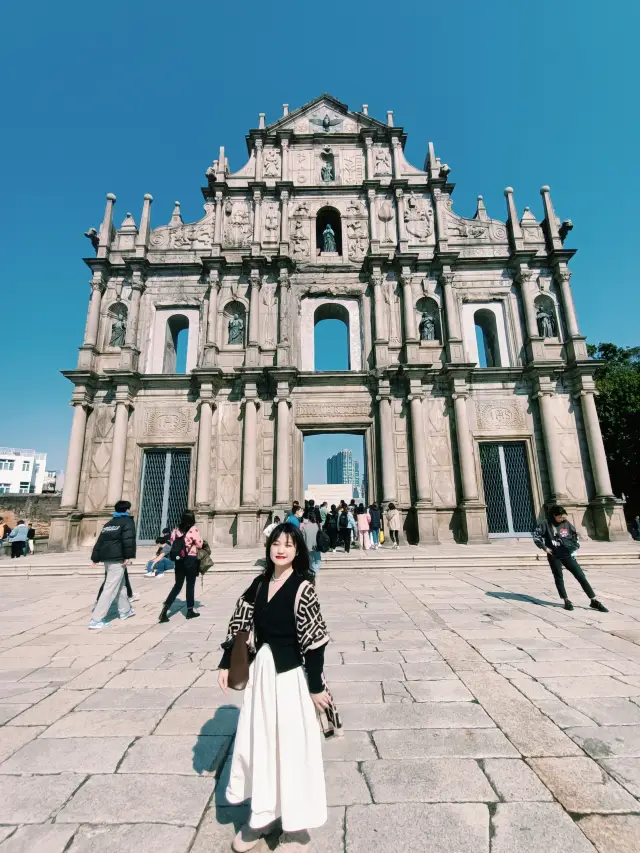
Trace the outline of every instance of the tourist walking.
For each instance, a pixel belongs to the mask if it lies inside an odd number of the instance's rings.
[[[328,514],[328,504],[325,500],[320,506],[319,510],[320,514],[321,526],[324,527]]]
[[[199,571],[198,550],[203,547],[203,540],[195,523],[195,514],[190,510],[185,510],[178,525],[171,533],[171,549],[168,556],[175,564],[175,582],[164,604],[158,621],[164,623],[169,621],[168,611],[178,595],[186,581],[186,589],[187,619],[199,618],[200,613],[195,610],[195,586]]]
[[[251,798],[251,814],[248,822],[236,835],[231,848],[238,853],[245,853],[257,846],[261,838],[273,831],[275,822],[280,819],[283,831],[276,849],[282,853],[302,853],[310,848],[309,830],[323,825],[327,818],[326,792],[318,715],[333,707],[323,676],[325,646],[329,639],[309,569],[309,557],[302,533],[296,526],[286,523],[273,530],[266,546],[266,568],[240,597],[230,622],[218,676],[220,688],[227,693],[232,647],[239,632],[250,632],[257,653],[251,665],[236,734],[226,799],[235,806]]]
[[[130,602],[134,602],[139,600],[140,596],[133,592],[128,574],[128,570],[125,565],[124,572],[124,583],[127,595]],[[96,604],[103,592],[107,576],[105,571],[105,576],[96,597]]]
[[[351,544],[352,532],[350,525],[350,514],[348,511],[346,504],[342,504],[338,518],[338,526],[339,536],[344,548],[345,553],[349,553]]]
[[[319,508],[312,508],[307,510],[301,526],[301,530],[309,555],[310,565],[310,569],[314,577],[314,583],[321,566],[322,556],[317,543],[318,534],[321,532]]]
[[[379,537],[381,526],[381,512],[374,501],[369,507],[370,526],[371,546],[374,549],[380,549],[380,544]]]
[[[576,579],[590,600],[590,607],[601,612],[609,611],[597,598],[583,571],[575,558],[574,553],[579,547],[578,535],[574,526],[568,521],[565,509],[561,506],[555,505],[550,509],[548,518],[538,525],[533,536],[533,540],[537,547],[545,551],[551,568],[558,593],[564,602],[564,608],[570,611],[574,609],[573,605],[567,595],[563,575],[563,568],[567,569]]]
[[[28,537],[28,530],[27,526],[23,520],[19,520],[18,523],[14,529],[10,531],[8,537],[11,547],[11,558],[18,558],[24,556],[27,545]]]
[[[28,523],[27,540],[28,555],[33,555],[35,552],[35,539],[36,531],[31,522]]]
[[[361,502],[356,511],[356,520],[359,538],[360,546],[363,550],[368,550],[370,545],[370,539],[369,534],[371,518],[367,510]]]
[[[113,517],[104,525],[91,553],[91,559],[94,564],[104,563],[105,580],[94,608],[89,626],[90,630],[101,630],[105,625],[104,621],[113,602],[117,599],[119,618],[123,620],[134,616],[135,612],[131,607],[125,583],[126,567],[136,555],[136,533],[134,519],[129,514],[130,502],[121,500],[115,504]]]
[[[298,503],[297,507],[294,502],[291,512],[285,517],[285,522],[292,524],[300,529],[301,522],[303,515],[304,511]]]
[[[332,504],[329,512],[327,515],[324,525],[324,529],[329,537],[330,543],[330,548],[332,552],[335,552],[338,540],[338,529],[339,513],[335,504]]]
[[[388,532],[394,549],[399,548],[399,534],[401,523],[401,519],[400,514],[393,502],[389,502],[385,516]]]
[[[348,523],[351,535],[351,544],[357,543],[358,536],[358,532],[356,520],[355,515],[355,508],[350,505],[347,509],[348,515]]]

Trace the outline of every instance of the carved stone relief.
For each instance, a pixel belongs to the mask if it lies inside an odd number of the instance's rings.
[[[309,227],[307,222],[297,218],[294,225],[290,238],[292,246],[293,257],[297,259],[304,259],[309,257],[310,249]]]
[[[457,216],[452,209],[453,202],[450,196],[446,196],[444,201],[446,212],[446,223],[449,236],[472,240],[496,241],[503,242],[507,240],[506,226],[498,220],[486,219],[467,219]]]
[[[205,216],[196,223],[186,224],[179,223],[157,228],[151,232],[150,243],[151,247],[158,250],[168,249],[181,250],[204,249],[209,248],[213,245],[215,220],[215,205],[212,201],[204,204]]]
[[[388,324],[388,335],[389,343],[393,345],[400,345],[400,323],[397,306],[398,302],[396,290],[398,283],[394,280],[386,280],[383,285],[383,294],[386,307],[386,313]]]
[[[500,399],[484,401],[475,400],[477,428],[481,430],[500,432],[505,431],[524,430],[527,425],[526,414],[517,400]]]
[[[273,178],[280,178],[281,157],[280,152],[274,148],[267,148],[264,153],[263,164],[263,173],[264,177]]]
[[[231,202],[229,199],[225,205],[224,211],[225,217],[224,221],[223,240],[225,246],[230,248],[245,247],[250,246],[252,238],[252,213],[250,205],[246,202]]]
[[[364,164],[361,152],[356,149],[351,151],[344,151],[342,157],[342,170],[343,182],[346,184],[361,184],[364,179]]]
[[[406,200],[405,207],[404,220],[408,234],[415,239],[409,241],[411,242],[422,243],[427,242],[428,237],[433,233],[433,211],[430,205],[423,199],[418,198],[412,190]]]
[[[296,151],[293,156],[293,168],[297,184],[303,184],[309,183],[309,156],[310,152],[306,151]]]
[[[238,417],[239,413],[238,404],[226,401],[220,406],[219,427],[218,479],[217,502],[219,508],[228,509],[238,506],[240,497],[240,464],[241,442],[241,422]]]
[[[375,148],[374,163],[374,175],[378,177],[385,176],[389,176],[392,174],[391,163],[391,156],[387,148],[377,147]]]
[[[275,340],[276,330],[276,310],[277,306],[276,293],[276,285],[271,283],[264,283],[261,290],[261,295],[263,307],[263,341],[265,346],[270,348],[276,346]]]
[[[366,223],[364,219],[356,219],[347,223],[348,256],[351,261],[361,261],[367,253],[369,244]]]
[[[431,474],[434,503],[440,506],[451,506],[455,504],[455,496],[454,479],[450,444],[448,420],[445,414],[446,408],[446,400],[441,397],[432,397],[427,401],[429,441],[428,445],[430,454],[429,465]]]
[[[266,205],[264,223],[264,236],[265,242],[277,242],[279,235],[279,212],[278,205],[274,203]]]
[[[354,420],[371,419],[371,405],[368,403],[346,405],[342,404],[320,403],[299,403],[296,407],[296,420],[300,421],[304,419],[313,421],[334,422],[338,419],[347,420]]]
[[[192,430],[193,424],[193,418],[191,410],[185,407],[163,409],[159,408],[147,409],[144,413],[143,432],[144,436],[167,437],[189,434]]]
[[[380,205],[378,212],[378,219],[383,223],[381,243],[388,243],[395,244],[396,240],[395,238],[394,207],[391,201],[385,198]]]

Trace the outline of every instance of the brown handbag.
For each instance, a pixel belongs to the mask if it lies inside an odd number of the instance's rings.
[[[250,634],[246,631],[239,631],[235,637],[231,651],[231,655],[228,676],[228,687],[235,690],[244,690],[248,682],[249,678],[250,652],[248,642]]]

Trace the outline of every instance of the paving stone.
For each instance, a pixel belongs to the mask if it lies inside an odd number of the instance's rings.
[[[613,758],[609,759],[600,760],[600,765],[637,798],[640,798],[640,758]]]
[[[16,831],[17,827],[9,826],[3,826],[5,827],[0,826],[0,843],[10,836],[10,835]]]
[[[588,677],[611,676],[615,674],[610,667],[600,661],[586,660],[579,663],[572,661],[540,662],[528,660],[527,662],[518,662],[511,664],[514,668],[535,678],[581,677]]]
[[[23,683],[36,685],[40,682],[53,683],[58,683],[62,684],[70,681],[77,677],[82,671],[82,668],[53,666],[52,665],[40,668],[32,672],[23,679]]]
[[[462,680],[520,752],[526,756],[539,756],[580,755],[580,751],[572,741],[504,678],[496,674],[463,672],[460,676]],[[466,707],[466,703],[460,703],[460,707]]]
[[[640,842],[640,815],[593,815],[582,818],[578,822],[579,828],[595,846],[599,853],[637,853]]]
[[[640,686],[636,687],[608,676],[599,677],[583,677],[549,678],[540,679],[542,684],[562,699],[569,702],[574,698],[617,697],[623,697],[636,696],[640,694]]]
[[[3,761],[10,756],[27,743],[37,737],[44,729],[44,727],[21,727],[8,725],[0,728],[0,761]]]
[[[388,805],[355,806],[347,809],[346,828],[346,850],[350,853],[390,853],[394,851],[412,851],[420,849],[420,853],[489,853],[489,811],[485,804],[428,804],[406,803]]]
[[[384,680],[382,684],[383,701],[386,703],[413,703],[415,700],[407,688],[407,682]]]
[[[356,804],[371,803],[371,797],[365,779],[358,769],[358,765],[354,762],[346,761],[328,761],[325,765],[325,776],[327,792],[327,802],[329,806],[350,806]]]
[[[192,685],[201,674],[201,670],[192,667],[172,670],[140,671],[125,671],[114,677],[105,685],[109,688],[119,689],[126,688],[186,688]]]
[[[509,801],[550,801],[554,799],[550,792],[525,762],[520,759],[486,759],[481,763],[485,773],[502,800]]]
[[[420,681],[432,680],[455,679],[456,675],[448,664],[441,662],[427,662],[423,663],[406,663],[402,665],[406,679]]]
[[[371,664],[376,665],[384,663],[403,663],[403,658],[399,650],[391,650],[393,651],[378,652],[364,651],[348,652],[344,653],[344,665]]]
[[[376,803],[419,802],[495,802],[498,798],[476,762],[470,759],[450,758],[427,758],[429,759],[365,761],[361,767],[367,779]]]
[[[239,829],[248,819],[250,815],[250,809],[248,805],[236,806],[220,806],[213,805],[208,808],[202,821],[197,830],[196,837],[192,847],[190,853],[229,853],[232,840]],[[253,853],[265,853],[269,848],[262,843],[253,849]]]
[[[138,709],[154,709],[159,710],[168,708],[182,692],[184,688],[163,688],[123,689],[104,688],[96,691],[86,699],[82,703],[77,709],[78,711],[119,709],[123,710]]]
[[[499,803],[492,819],[493,834],[491,846],[492,853],[594,853],[594,848],[558,803]]]
[[[325,666],[324,671],[328,684],[334,684],[340,682],[355,682],[380,681],[383,679],[392,679],[403,680],[404,676],[403,671],[400,665],[388,663],[375,665],[365,664],[357,664],[334,666]]]
[[[117,774],[92,776],[57,816],[57,822],[120,824],[125,816],[130,823],[161,823],[196,826],[212,793],[211,779],[178,775]]]
[[[386,729],[470,728],[487,728],[493,726],[493,722],[479,705],[465,702],[449,703],[445,702],[426,703],[346,706],[340,711],[345,729],[371,730]]]
[[[109,710],[83,711],[74,711],[56,722],[43,733],[42,738],[93,737],[144,736],[151,733],[163,716],[163,712],[158,710],[149,710],[133,709],[124,713],[118,710]]]
[[[372,681],[347,683],[339,682],[329,683],[329,688],[339,708],[345,705],[358,704],[362,703],[367,704],[383,703],[383,695],[381,683]]]
[[[1,846],[2,853],[64,853],[69,842],[73,836],[77,828],[76,826],[63,826],[55,824],[47,824],[40,826],[27,826],[19,828],[13,836]]]
[[[82,690],[100,688],[110,681],[114,676],[123,670],[125,663],[121,662],[104,661],[94,665],[80,674],[66,684],[66,689]]]
[[[155,731],[155,735],[182,735],[186,734],[207,736],[230,735],[235,735],[239,713],[239,709],[235,707],[224,706],[219,708],[209,709],[174,708],[168,711]]]
[[[14,720],[14,724],[27,726],[36,725],[51,725],[69,712],[90,695],[90,691],[83,691],[59,689],[26,711]]]
[[[214,709],[225,706],[232,706],[241,708],[244,696],[244,691],[229,690],[226,696],[217,685],[208,687],[193,686],[184,691],[175,701],[173,708],[183,708]],[[217,679],[217,671],[215,674]]]
[[[595,812],[622,812],[635,810],[638,805],[637,801],[613,779],[601,770],[599,765],[589,758],[569,757],[571,758],[541,758],[528,760],[530,765],[567,811],[585,814]]]
[[[442,656],[434,648],[427,648],[425,649],[417,649],[401,650],[402,656],[407,663],[442,662],[443,660]]]
[[[323,740],[323,756],[325,761],[360,761],[377,758],[377,754],[371,738],[367,732],[355,731],[345,731],[341,737],[334,737]]]
[[[193,735],[175,736],[166,736],[156,735],[141,738],[130,748],[119,769],[118,773],[154,773],[200,775],[215,773],[219,766],[224,762],[231,743],[231,737],[213,736],[200,736],[195,739]]]
[[[0,824],[38,824],[47,820],[68,800],[71,795],[81,784],[85,777],[81,775],[65,774],[54,776],[0,776]]]
[[[439,757],[477,758],[494,757],[517,757],[518,753],[501,732],[497,728],[487,729],[404,729],[374,732],[373,737],[376,747],[381,758],[398,759],[406,758]]]
[[[165,853],[187,853],[195,833],[193,828],[150,823],[133,825],[81,827],[78,832],[68,853],[143,853],[154,853],[158,851]]]
[[[459,680],[450,680],[446,679],[441,681],[406,681],[407,689],[414,698],[416,702],[439,701],[473,701],[474,697]]]
[[[572,705],[601,726],[616,725],[640,725],[640,706],[625,698],[613,697],[604,697],[591,699],[574,699],[570,701]]]
[[[106,773],[113,773],[133,739],[132,737],[111,737],[71,738],[39,738],[28,743],[6,761],[0,765],[0,773],[21,773],[53,774],[69,772],[83,774]]]
[[[640,757],[640,726],[631,726],[581,727],[567,729],[567,734],[589,755],[594,758],[606,758],[615,756],[626,757]]]
[[[30,705],[40,701],[45,698],[56,690],[56,686],[40,687],[32,690],[29,685],[17,684],[9,684],[5,683],[4,688],[0,688],[0,706],[6,704],[24,703]]]
[[[0,726],[1,726],[15,718],[31,706],[28,704],[7,704],[5,705],[0,705]]]

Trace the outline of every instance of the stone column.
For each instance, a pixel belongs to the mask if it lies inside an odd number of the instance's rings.
[[[408,398],[410,402],[413,452],[417,499],[419,501],[432,502],[432,496],[427,457],[427,446],[424,419],[423,397],[419,394],[410,394]]]
[[[113,193],[108,193],[106,197],[106,202],[105,213],[101,225],[99,235],[99,244],[96,256],[99,258],[106,258],[109,250],[113,228],[112,224],[113,220],[113,208],[117,197]]]
[[[408,238],[406,228],[405,215],[406,203],[403,189],[397,188],[395,193],[397,202],[398,239],[401,251],[408,251]]]
[[[557,271],[557,279],[559,280],[561,296],[568,334],[569,338],[579,337],[580,335],[573,297],[570,284],[571,272],[567,269],[561,269]]]
[[[222,242],[222,233],[223,209],[223,197],[222,192],[216,192],[216,196],[215,200],[216,206],[216,210],[214,228],[214,244],[220,246]]]
[[[281,194],[281,242],[288,244],[289,238],[289,190],[282,190],[280,196]]]
[[[144,196],[142,213],[140,227],[135,243],[136,247],[136,257],[145,257],[147,252],[150,230],[150,209],[153,198],[148,192]]]
[[[196,477],[196,504],[205,505],[209,503],[210,497],[210,470],[213,414],[214,402],[209,396],[202,398],[200,405],[200,412]],[[207,394],[211,393],[210,389],[207,389]]]
[[[382,476],[383,493],[382,498],[383,502],[396,501],[395,453],[393,435],[392,399],[388,390],[382,392],[377,398],[379,406]]]
[[[261,212],[262,196],[260,190],[254,190],[254,212],[253,235],[253,243],[258,247],[261,245]]]
[[[76,507],[79,489],[82,466],[88,410],[86,402],[80,402],[74,401],[72,404],[74,408],[71,433],[66,464],[64,484],[61,501],[61,509],[70,509]]]
[[[382,290],[385,281],[380,273],[372,275],[372,280],[374,295],[375,338],[374,339],[376,343],[388,343],[388,330],[385,322],[384,305],[384,296]]]
[[[263,177],[263,139],[256,139],[255,144],[256,156],[255,181],[262,181]]]
[[[453,289],[453,284],[454,274],[449,272],[444,272],[440,277],[444,298],[446,319],[444,336],[447,346],[447,361],[460,363],[464,362],[466,358],[462,341],[461,330],[461,326],[457,303]]]
[[[393,176],[397,179],[401,177],[401,146],[399,138],[395,137],[392,137],[393,172]]]
[[[259,326],[260,284],[260,275],[256,272],[252,272],[250,279],[250,309],[249,318],[248,341],[249,346],[257,346],[259,342]]]
[[[289,181],[289,139],[282,139],[281,142],[282,175],[282,181]]]
[[[377,218],[376,199],[376,192],[373,188],[368,191],[369,214],[370,226],[370,234],[372,242],[378,242]]]
[[[289,462],[291,454],[290,447],[290,430],[289,411],[290,401],[288,397],[277,396],[274,401],[277,407],[277,440],[276,463],[276,478],[275,501],[276,505],[282,507],[288,507],[291,502],[289,472]]]
[[[473,443],[469,427],[467,408],[467,401],[468,395],[464,393],[453,393],[455,415],[457,444],[460,467],[463,502],[478,502],[479,496],[473,452]]]
[[[242,505],[257,505],[257,407],[259,402],[257,397],[246,397],[244,401],[244,437],[243,458]]]
[[[549,484],[552,501],[564,497],[564,477],[562,461],[560,452],[554,412],[553,391],[540,388],[536,396],[539,401],[542,428],[546,453]]]
[[[207,333],[206,342],[208,346],[216,346],[217,342],[217,323],[218,305],[219,283],[219,273],[214,270],[209,273],[209,299],[208,310]]]
[[[365,141],[366,151],[366,176],[367,180],[372,180],[374,177],[373,150],[373,139],[370,137],[366,137]]]
[[[107,492],[106,505],[111,507],[122,498],[122,492],[125,468],[129,407],[129,401],[124,399],[117,399],[115,413],[115,420]]]
[[[416,342],[418,339],[416,328],[416,322],[411,279],[409,275],[403,274],[401,279],[402,283],[403,297],[404,320],[405,326],[405,339],[409,342]]]
[[[291,292],[289,276],[287,268],[281,268],[279,276],[279,330],[277,350],[277,362],[278,366],[287,366],[290,362],[290,340]]]
[[[101,302],[105,287],[101,273],[96,272],[91,282],[91,295],[90,299],[84,341],[84,346],[89,347],[95,347],[97,343],[101,308]]]
[[[612,498],[613,494],[604,445],[596,407],[594,392],[582,389],[579,393],[588,446],[597,498]]]
[[[527,335],[530,339],[534,337],[538,337],[538,331],[534,305],[534,297],[532,292],[531,283],[535,277],[536,273],[528,269],[521,269],[518,274],[518,278],[520,285],[525,317],[525,324]]]
[[[138,336],[138,329],[141,298],[145,288],[145,283],[139,271],[134,271],[132,279],[132,286],[130,307],[127,324],[126,339],[126,345],[133,348],[137,348]]]

